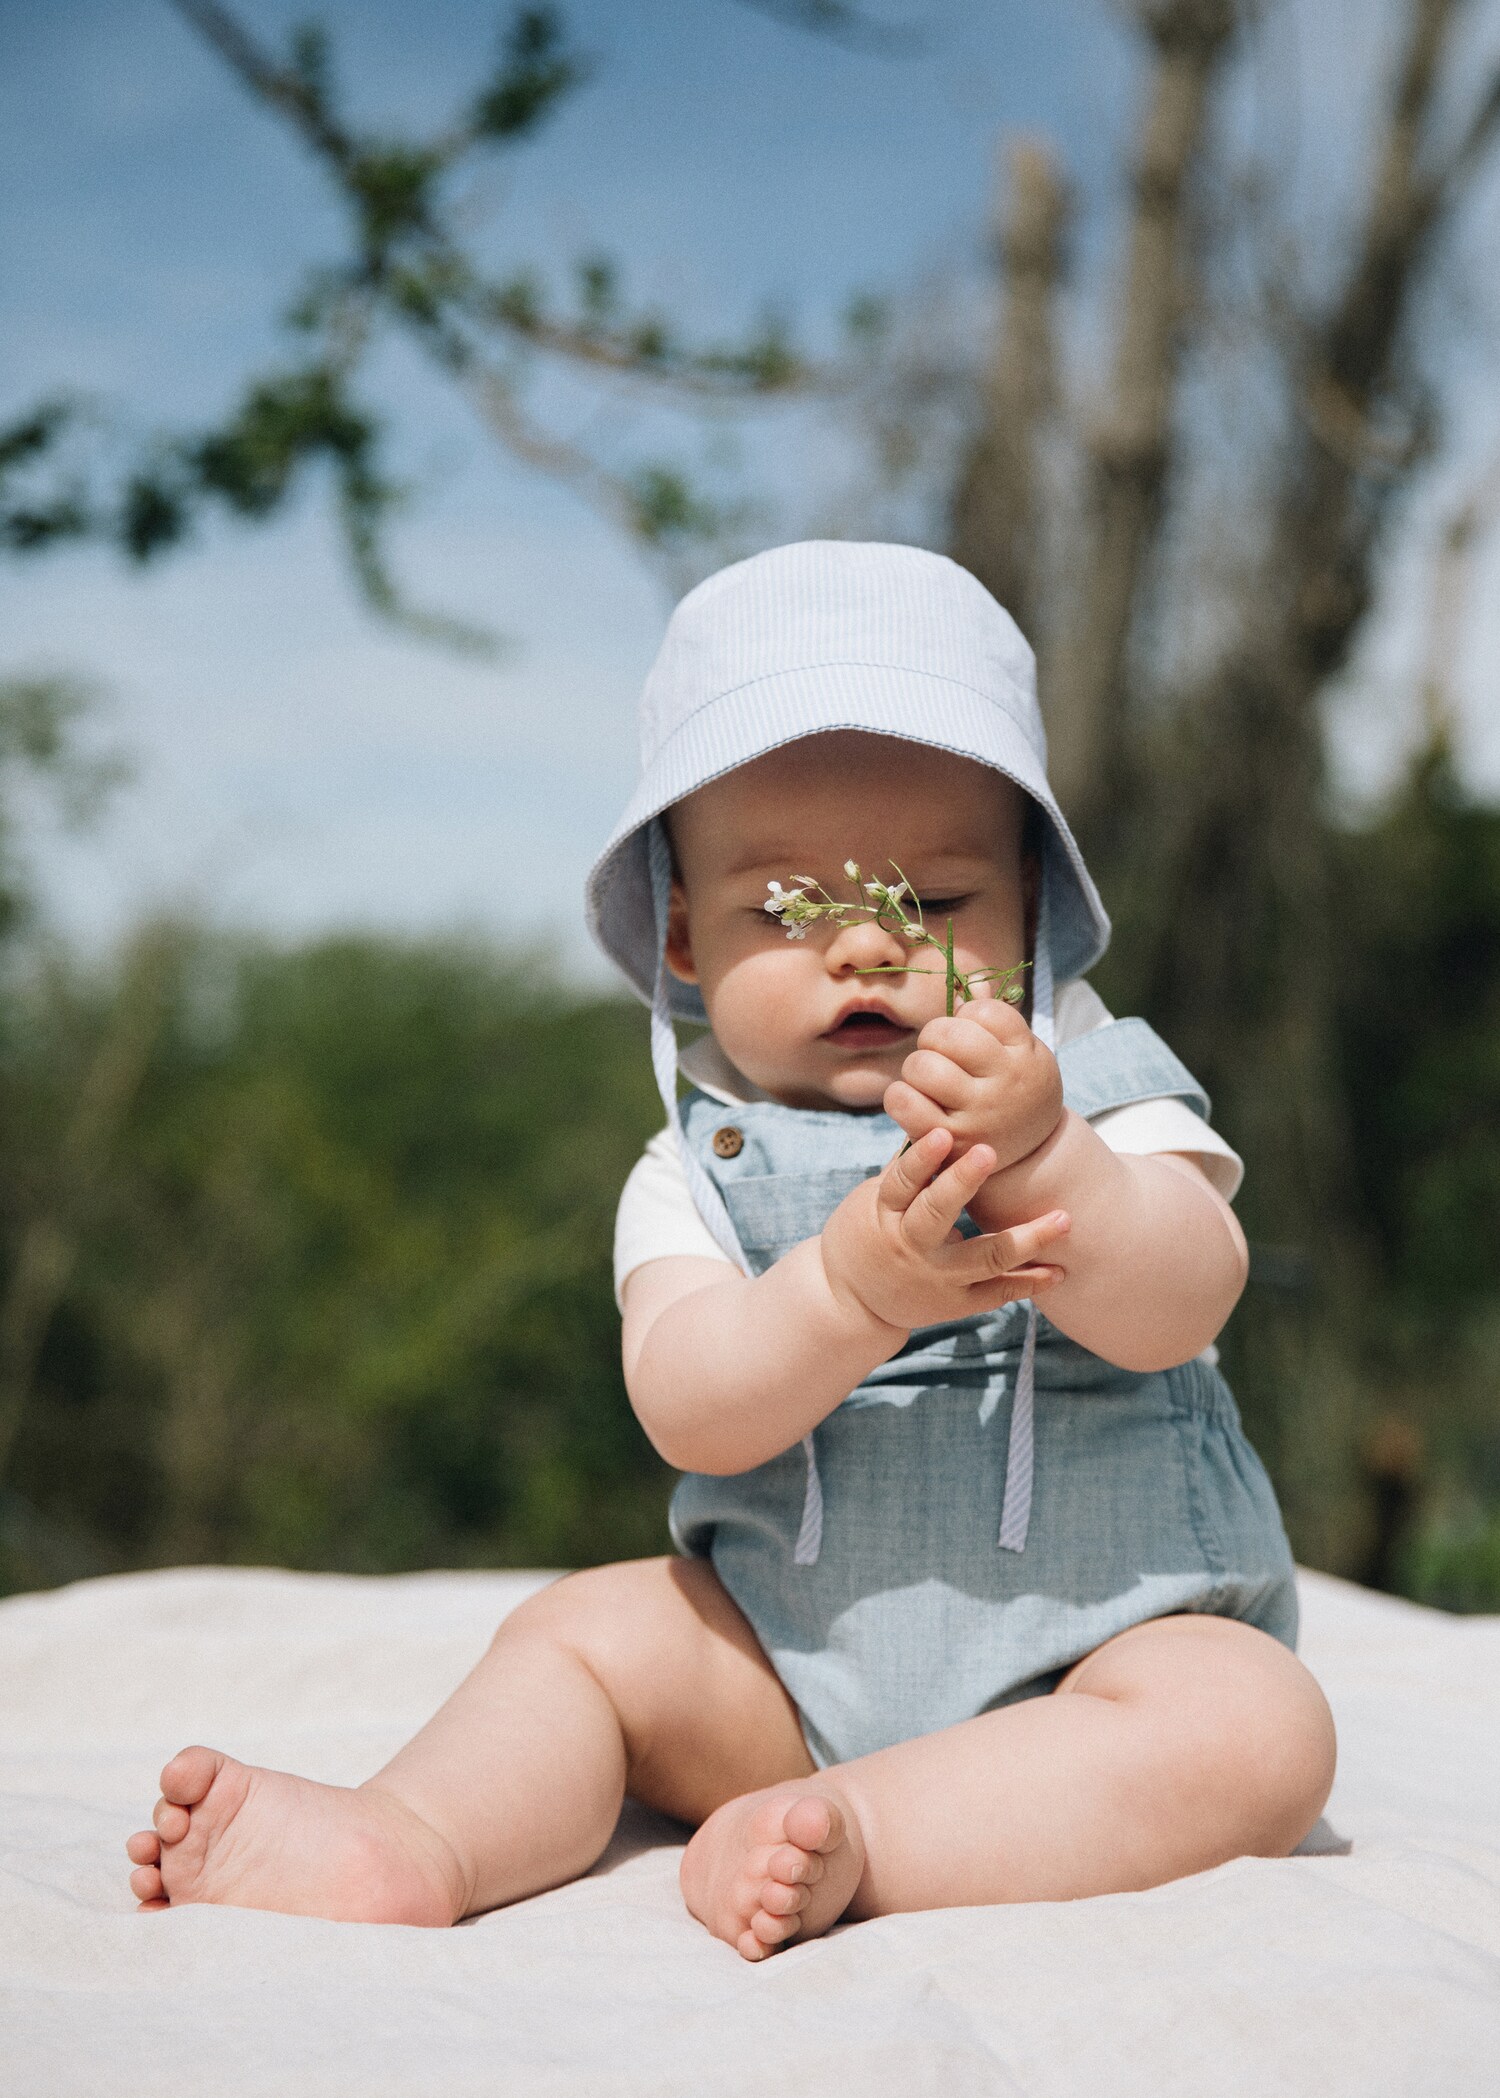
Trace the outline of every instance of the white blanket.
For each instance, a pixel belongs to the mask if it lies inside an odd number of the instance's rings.
[[[1500,2092],[1500,1620],[1454,1620],[1316,1576],[1304,1576],[1305,1656],[1332,1698],[1342,1745],[1331,1819],[1349,1853],[1243,1862],[1148,1893],[1067,1904],[937,1912],[860,1924],[751,1967],[686,1917],[675,1886],[680,1829],[629,1810],[611,1852],[588,1880],[448,1932],[322,1922],[203,1907],[135,1914],[121,1844],[148,1815],[165,1755],[192,1739],[337,1782],[365,1776],[418,1724],[477,1657],[497,1619],[541,1577],[430,1575],[380,1581],[212,1569],[110,1579],[0,1603],[0,2091],[8,2098],[459,2098],[459,2094],[578,2094],[578,2098],[871,2098],[1020,2092],[1031,2098],[1277,2098],[1411,2098]]]

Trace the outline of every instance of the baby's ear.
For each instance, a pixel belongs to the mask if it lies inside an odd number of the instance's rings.
[[[685,893],[680,879],[674,876],[671,887],[665,956],[669,971],[679,982],[697,984],[698,974],[693,958]]]

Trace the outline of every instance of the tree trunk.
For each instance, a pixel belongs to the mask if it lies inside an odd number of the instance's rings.
[[[952,501],[949,548],[953,558],[969,569],[1013,615],[1027,636],[1040,651],[1040,556],[1044,511],[1039,484],[1041,439],[1057,398],[1056,295],[1061,276],[1070,202],[1054,158],[1043,144],[1025,139],[1013,142],[1002,159],[1002,209],[997,248],[1001,288],[1001,319],[983,393],[982,418]]]
[[[1236,9],[1226,0],[1158,0],[1140,11],[1153,51],[1153,72],[1133,178],[1134,201],[1112,379],[1107,400],[1086,441],[1084,518],[1077,574],[1085,582],[1065,620],[1059,656],[1048,694],[1054,782],[1064,806],[1086,833],[1092,829],[1117,791],[1126,749],[1127,648],[1142,575],[1158,532],[1170,455],[1173,405],[1182,341],[1185,231],[1190,177],[1204,137],[1210,94],[1235,29]]]

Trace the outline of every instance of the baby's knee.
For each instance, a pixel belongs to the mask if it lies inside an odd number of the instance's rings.
[[[1295,1655],[1263,1635],[1257,1635],[1257,1646],[1231,1692],[1215,1697],[1211,1712],[1204,1715],[1204,1748],[1215,1786],[1234,1803],[1241,1855],[1287,1856],[1313,1828],[1329,1797],[1335,1772],[1336,1736],[1332,1713],[1317,1681]]]
[[[671,1560],[660,1559],[616,1563],[567,1574],[531,1595],[502,1621],[493,1640],[497,1649],[538,1642],[567,1649],[593,1671],[604,1671],[628,1657],[620,1651],[638,1639],[657,1615],[655,1607]]]

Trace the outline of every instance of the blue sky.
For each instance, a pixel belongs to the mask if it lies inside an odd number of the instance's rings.
[[[395,538],[398,565],[417,596],[476,616],[516,639],[504,664],[461,662],[383,631],[358,605],[316,501],[264,533],[221,526],[144,578],[91,551],[0,574],[0,667],[48,665],[93,673],[103,690],[96,734],[133,754],[137,777],[88,841],[46,840],[46,876],[60,921],[95,940],[162,902],[290,934],[346,923],[554,931],[570,962],[585,965],[577,898],[584,870],[630,786],[633,700],[668,607],[662,583],[613,532],[560,490],[508,464],[416,365],[389,356],[375,382],[403,429],[400,464],[421,493]],[[930,34],[921,55],[890,61],[810,40],[731,0],[577,0],[564,13],[598,61],[596,77],[483,191],[488,252],[506,269],[602,247],[622,260],[628,283],[703,335],[724,336],[774,303],[812,343],[826,341],[852,291],[909,288],[933,267],[959,277],[980,263],[996,139],[1017,127],[1048,132],[1064,152],[1085,203],[1084,252],[1108,260],[1118,148],[1135,109],[1132,54],[1104,0],[910,0]],[[149,427],[212,418],[277,350],[275,318],[302,265],[337,251],[337,226],[314,171],[279,127],[250,105],[161,0],[0,0],[0,175],[6,200],[0,310],[6,348],[1,413],[63,383],[94,393]],[[476,79],[495,39],[496,11],[457,0],[324,5],[352,109],[365,122],[436,122]],[[1399,587],[1339,731],[1353,778],[1377,778],[1406,729],[1397,693],[1412,642]],[[1335,53],[1373,53],[1366,0],[1301,0],[1299,31],[1314,82]],[[1500,785],[1493,689],[1474,660],[1467,667],[1470,760],[1479,776]],[[309,9],[241,0],[247,21],[276,36]],[[785,488],[790,457],[772,431],[748,450]],[[1491,433],[1475,407],[1473,445]]]

